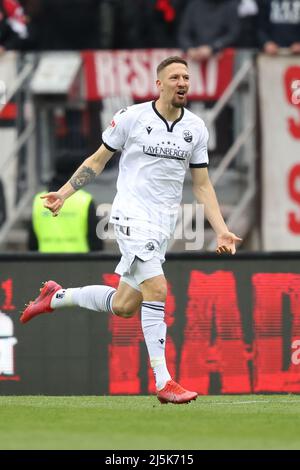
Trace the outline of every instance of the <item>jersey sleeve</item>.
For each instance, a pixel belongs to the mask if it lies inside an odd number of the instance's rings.
[[[116,113],[113,118],[110,124],[104,131],[102,134],[102,143],[108,150],[113,151],[120,150],[124,146],[128,136],[129,132],[130,120],[129,113],[126,108]]]
[[[209,161],[208,157],[207,144],[209,136],[206,126],[203,126],[203,130],[200,135],[199,139],[193,150],[193,153],[189,164],[190,168],[203,168],[208,166]]]

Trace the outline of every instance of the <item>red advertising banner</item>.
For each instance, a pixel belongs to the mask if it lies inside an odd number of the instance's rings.
[[[87,100],[92,101],[114,96],[128,96],[137,101],[145,101],[157,98],[156,81],[156,67],[166,57],[174,55],[184,56],[181,50],[173,49],[148,49],[143,50],[99,51],[86,51],[81,53],[83,58]],[[189,96],[190,100],[200,100],[213,101],[220,97],[232,79],[235,53],[233,49],[228,49],[204,63],[190,62],[189,65],[191,84]]]
[[[203,394],[300,393],[300,282],[299,253],[289,256],[259,255],[228,257],[220,261],[212,256],[176,257],[167,260],[166,269],[168,292],[165,320],[168,326],[167,347],[167,363],[171,375],[185,387]],[[27,257],[27,261],[0,261],[0,392],[4,394],[55,394],[59,395],[94,394],[155,394],[155,386],[143,336],[139,311],[134,317],[126,319],[100,312],[91,312],[77,307],[61,310],[50,315],[43,315],[26,325],[20,325],[18,312],[29,298],[33,298],[46,272],[65,287],[98,284],[117,286],[119,278],[114,272],[115,258],[93,256],[70,259],[66,257]],[[29,282],[24,282],[24,268],[31,274]]]
[[[179,357],[173,337],[169,334],[167,342],[167,359],[170,372],[174,376],[177,360],[179,367],[178,380],[188,388],[204,395],[209,393],[211,373],[218,374],[221,386],[220,393],[229,394],[271,392],[300,392],[300,361],[295,356],[300,354],[300,311],[300,275],[291,274],[263,273],[254,274],[252,281],[253,294],[255,301],[253,306],[254,336],[252,344],[245,341],[245,333],[239,305],[235,273],[230,271],[220,271],[210,274],[191,270],[188,288],[188,299],[185,312],[186,320],[183,343]],[[139,317],[137,316],[124,323],[119,317],[111,317],[110,328],[112,339],[109,349],[110,394],[141,394],[140,367],[140,344],[143,340]],[[289,339],[290,359],[284,368],[284,353],[283,349],[285,325],[282,298],[286,294],[291,302],[291,334]],[[167,302],[166,321],[169,328],[174,322],[173,313],[169,304],[174,305],[173,295],[169,288],[169,294]],[[148,372],[148,393],[155,393],[155,387],[150,366]],[[117,275],[104,275],[105,280],[115,287],[117,279]],[[132,365],[128,369],[128,362]]]

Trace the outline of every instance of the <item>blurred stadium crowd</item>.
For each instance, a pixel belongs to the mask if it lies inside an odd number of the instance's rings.
[[[117,57],[119,50],[130,49],[124,53],[133,54],[132,49],[150,49],[144,55],[156,53],[156,49],[182,49],[190,62],[207,61],[212,55],[216,59],[207,62],[217,64],[206,72],[206,64],[200,63],[202,96],[190,101],[191,109],[209,122],[211,168],[216,169],[224,157],[232,159],[223,167],[227,177],[221,181],[223,207],[229,220],[241,201],[245,190],[244,181],[249,185],[251,210],[243,210],[245,221],[236,216],[241,226],[235,229],[245,240],[247,233],[253,231],[253,244],[250,238],[249,246],[262,247],[262,238],[254,233],[261,223],[255,207],[255,161],[260,155],[260,122],[256,126],[257,111],[260,97],[257,93],[260,77],[277,62],[281,72],[272,75],[273,85],[277,76],[276,90],[282,90],[284,84],[284,96],[279,97],[274,106],[286,106],[287,122],[275,122],[273,128],[281,129],[280,139],[288,145],[290,162],[300,134],[297,118],[289,115],[300,104],[292,102],[288,83],[299,80],[298,58],[289,54],[300,54],[300,0],[0,0],[0,57],[2,53],[2,74],[9,61],[9,56],[17,56],[18,72],[27,66],[36,72],[40,58],[50,54],[38,54],[42,51],[70,51],[95,50],[76,54],[89,59],[81,70],[99,79],[99,70],[94,67],[96,57],[107,54],[95,51],[112,50],[111,58]],[[55,166],[65,160],[76,164],[97,148],[102,130],[106,127],[116,110],[133,104],[136,98],[126,89],[118,86],[119,81],[128,85],[127,68],[120,67],[120,77],[116,77],[114,93],[101,96],[101,86],[91,92],[92,98],[81,97],[81,78],[74,78],[74,102],[68,97],[69,90],[59,98],[52,98],[53,91],[44,91],[46,98],[32,91],[32,75],[24,80],[8,105],[0,113],[2,156],[13,151],[13,130],[18,138],[23,135],[25,122],[30,121],[26,99],[31,100],[38,123],[34,137],[38,156],[37,173],[34,184],[39,185],[33,209],[41,191],[63,183],[56,178],[61,172],[65,178],[65,172]],[[29,217],[28,213],[22,214],[22,221],[17,220],[12,209],[19,202],[23,188],[27,189],[27,161],[23,154],[32,156],[33,152],[21,149],[16,175],[12,171],[8,178],[0,176],[0,225],[3,241],[5,232],[9,233],[9,250],[24,246],[24,223]],[[115,191],[113,182],[118,164],[118,156],[106,166],[100,193],[98,185],[89,189],[94,199],[85,207],[91,229],[87,234],[86,247],[90,250],[99,250],[107,246],[95,238],[97,221],[96,212],[97,204],[109,204]],[[212,119],[212,110],[220,96],[219,77],[224,81],[235,80],[233,95],[228,96]],[[283,214],[282,230],[286,230],[285,214],[291,198],[298,203],[298,194],[289,188],[289,193],[278,198]],[[34,230],[34,215],[30,223],[28,248],[35,251],[39,245],[38,232]],[[280,53],[276,60],[260,55],[266,63],[258,74],[256,55],[261,51],[273,56]],[[230,156],[237,143],[244,147],[231,155],[240,157],[238,162]],[[236,72],[245,61],[244,75],[236,79]],[[15,220],[18,225],[13,238],[7,227],[13,226]],[[282,248],[278,236],[275,244],[265,245],[274,249]],[[227,53],[234,58],[220,64]],[[205,87],[208,82],[213,85],[208,93]],[[57,69],[51,65],[50,72],[60,70],[58,61]],[[13,50],[21,51],[21,54],[5,53]],[[206,248],[210,246],[208,233]],[[228,48],[237,49],[220,53]],[[280,76],[284,77],[283,85],[280,81]],[[178,250],[183,249],[178,242]]]
[[[271,54],[276,53],[278,47],[291,47],[293,53],[300,53],[300,0],[222,0],[4,0],[0,0],[0,51],[14,49],[29,51],[52,50],[157,48],[178,47],[188,52],[190,58],[198,60],[204,59],[226,47],[251,48],[260,48]]]

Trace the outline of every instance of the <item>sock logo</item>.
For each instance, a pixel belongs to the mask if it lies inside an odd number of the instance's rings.
[[[56,295],[56,299],[63,299],[65,295],[65,291],[61,292],[63,293],[57,293]]]

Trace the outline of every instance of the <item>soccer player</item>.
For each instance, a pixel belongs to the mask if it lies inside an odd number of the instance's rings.
[[[157,396],[161,403],[186,403],[197,398],[197,392],[185,390],[170,377],[165,358],[166,326],[164,319],[164,311],[167,292],[167,284],[162,267],[169,237],[174,231],[177,213],[182,196],[182,187],[187,167],[191,168],[194,195],[199,203],[204,204],[205,213],[217,236],[217,252],[235,254],[235,244],[241,239],[229,231],[222,217],[215,193],[208,175],[208,162],[207,147],[208,133],[203,121],[185,108],[189,86],[189,75],[187,62],[179,57],[169,57],[158,65],[156,82],[159,93],[158,101],[138,104],[122,110],[115,115],[110,125],[103,133],[101,146],[96,152],[85,160],[68,182],[56,192],[50,192],[43,196],[45,206],[57,217],[65,200],[100,174],[117,149],[122,149],[116,195],[112,208],[110,221],[114,224],[116,236],[122,256],[115,270],[121,277],[117,291],[109,286],[87,286],[79,288],[64,289],[54,281],[46,281],[39,296],[27,306],[19,320],[24,324],[37,315],[64,307],[78,306],[93,310],[110,312],[122,317],[131,317],[140,306],[142,328],[156,382]]]

